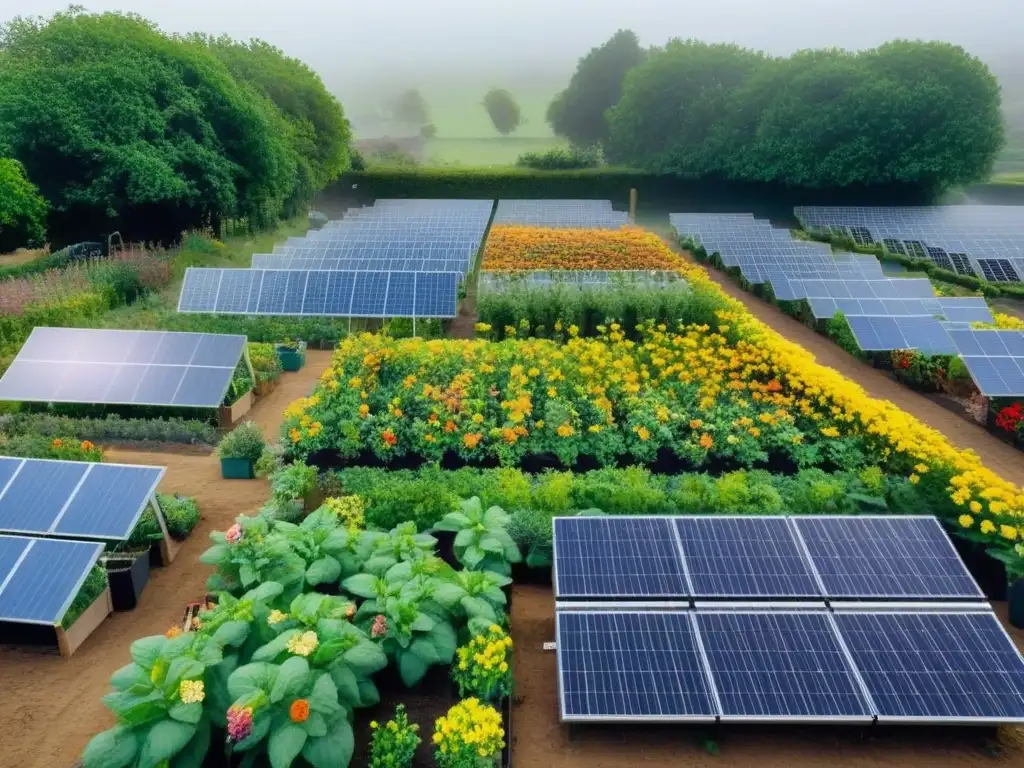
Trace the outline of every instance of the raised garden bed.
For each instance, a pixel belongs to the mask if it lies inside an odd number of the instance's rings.
[[[279,382],[279,378],[273,378],[260,381],[255,385],[255,394],[257,398],[262,398],[266,397],[274,391],[277,387]]]
[[[62,656],[71,656],[114,610],[110,588],[108,587],[99,596],[88,609],[83,612],[71,627],[65,629],[59,626],[54,627],[56,635],[56,643]]]
[[[138,553],[119,553],[107,557],[105,563],[113,609],[117,611],[134,610],[149,579],[151,560],[149,549]]]
[[[251,390],[242,395],[239,399],[229,406],[221,406],[218,412],[218,423],[221,428],[228,428],[239,421],[251,408],[253,404],[253,396]]]

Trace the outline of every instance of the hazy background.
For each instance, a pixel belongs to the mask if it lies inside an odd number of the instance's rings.
[[[518,0],[495,3],[478,0],[381,0],[374,2],[306,0],[101,0],[85,3],[90,11],[117,10],[142,14],[170,32],[199,31],[238,38],[261,37],[311,65],[341,99],[358,135],[382,134],[374,118],[385,98],[404,88],[418,87],[429,103],[439,139],[488,139],[498,137],[479,102],[489,86],[508,88],[519,101],[527,122],[514,135],[521,143],[552,136],[543,114],[549,99],[564,86],[579,57],[623,26],[634,30],[644,45],[661,44],[673,36],[732,42],[782,55],[807,46],[871,47],[896,37],[948,40],[958,43],[988,62],[1003,79],[1007,102],[1019,103],[1024,123],[1024,87],[1005,88],[1015,73],[1024,82],[1024,53],[1017,53],[1024,28],[1024,0],[684,0]],[[58,0],[0,0],[0,21],[20,15],[48,15],[67,6]],[[464,144],[460,153],[473,152]]]

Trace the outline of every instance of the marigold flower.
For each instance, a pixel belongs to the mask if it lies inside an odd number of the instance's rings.
[[[961,527],[965,528],[969,528],[973,525],[974,521],[973,517],[967,514],[963,514],[959,516],[958,521]]]
[[[706,449],[710,449],[713,447],[714,441],[710,434],[706,433],[701,435],[698,442],[700,446]]]
[[[289,716],[292,722],[299,723],[305,722],[308,718],[310,713],[310,708],[308,700],[304,699],[295,699],[289,707]]]
[[[182,635],[183,631],[181,627],[177,625],[172,625],[165,633],[166,638],[172,638]]]
[[[385,445],[389,447],[392,447],[398,443],[398,439],[394,432],[390,429],[385,429],[382,433],[381,438]]]

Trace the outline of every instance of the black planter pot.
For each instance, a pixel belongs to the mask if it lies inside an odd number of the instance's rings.
[[[126,560],[107,560],[107,571],[114,611],[122,611],[133,610],[136,606],[149,577],[150,567],[150,552],[147,550],[130,562]]]
[[[532,568],[523,563],[516,563],[511,565],[512,571],[512,576],[514,584],[545,586],[552,586],[552,571],[550,567],[538,568]]]
[[[503,721],[503,727],[505,731],[505,745],[502,751],[501,762],[502,768],[511,768],[512,764],[513,727],[512,718],[512,709],[513,701],[511,696],[504,698],[500,704],[499,709],[501,713]]]
[[[429,534],[433,536],[437,539],[437,552],[439,557],[452,567],[457,569],[461,568],[461,565],[456,557],[454,549],[454,542],[456,537],[456,533],[451,531],[433,531]]]
[[[1020,578],[1010,584],[1007,590],[1009,621],[1012,626],[1019,629],[1024,629],[1024,578]]]
[[[506,611],[509,617],[511,623],[513,593],[512,586],[512,583],[501,588],[506,600]]]
[[[968,570],[978,583],[980,588],[988,599],[998,601],[1007,600],[1007,589],[1008,581],[1005,566],[1002,562],[990,556],[986,553],[984,545],[962,539],[958,537],[952,537],[954,546]]]

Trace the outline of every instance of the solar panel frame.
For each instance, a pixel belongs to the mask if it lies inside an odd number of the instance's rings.
[[[87,542],[53,539],[16,537],[0,535],[0,548],[7,549],[13,541],[26,543],[7,574],[0,573],[0,622],[54,626],[63,618],[105,547],[101,542]],[[44,600],[44,589],[58,579],[63,579],[58,597],[48,594]],[[23,581],[30,585],[33,591],[16,591]],[[31,572],[38,559],[42,580]]]

